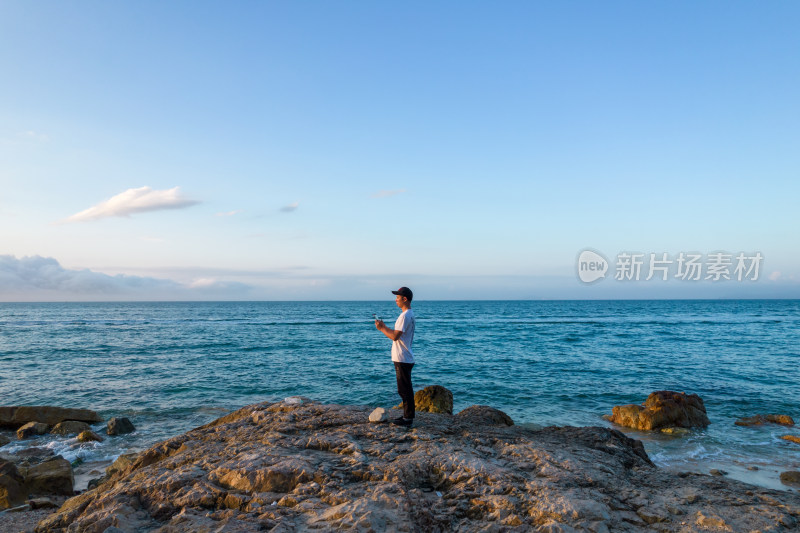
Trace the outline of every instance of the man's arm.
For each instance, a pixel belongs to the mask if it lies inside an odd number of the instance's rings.
[[[399,339],[403,332],[399,330],[390,329],[383,321],[376,320],[375,323],[376,328],[392,341],[395,341]]]

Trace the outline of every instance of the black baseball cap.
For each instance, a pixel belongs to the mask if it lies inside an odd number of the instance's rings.
[[[393,294],[402,296],[406,298],[410,301],[414,300],[413,299],[413,292],[407,287],[400,287],[399,289],[395,291],[391,291]]]

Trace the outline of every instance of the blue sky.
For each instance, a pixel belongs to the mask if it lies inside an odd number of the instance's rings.
[[[800,38],[796,31],[800,7],[795,3],[667,2],[416,2],[399,4],[356,2],[5,2],[0,5],[0,223],[0,300],[53,299],[381,299],[388,288],[406,284],[427,298],[534,298],[800,296],[800,256],[797,245],[800,151]],[[577,254],[587,246],[614,257],[619,251],[763,253],[762,277],[755,283],[580,283],[575,275]]]

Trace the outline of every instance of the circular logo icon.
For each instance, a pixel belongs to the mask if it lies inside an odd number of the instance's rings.
[[[579,279],[584,283],[592,283],[604,278],[608,269],[608,262],[604,256],[598,252],[588,249],[584,249],[579,255],[577,261],[577,274]]]

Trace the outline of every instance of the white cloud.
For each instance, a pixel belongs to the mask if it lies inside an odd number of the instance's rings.
[[[171,300],[238,299],[249,295],[252,287],[242,283],[208,280],[185,284],[171,280],[121,274],[113,276],[85,269],[77,270],[63,268],[56,259],[36,256],[18,258],[8,255],[0,255],[0,301],[94,301],[115,300],[138,301]]]
[[[370,196],[373,198],[384,198],[389,197],[406,192],[406,189],[400,189],[396,190],[382,190]]]
[[[295,203],[290,204],[281,208],[280,211],[282,212],[286,212],[286,213],[295,211],[299,206],[299,202],[295,202]]]
[[[45,134],[35,132],[35,131],[30,130],[28,131],[17,133],[17,137],[27,140],[35,141],[40,142],[47,142],[51,139]]]
[[[781,276],[781,272],[779,271],[774,271],[769,275],[769,279],[772,281],[777,281]]]
[[[242,210],[232,210],[234,211],[224,212],[219,212],[215,214],[215,216],[220,217],[228,217],[236,215],[242,212]]]
[[[199,203],[182,195],[178,187],[165,190],[154,190],[147,186],[129,189],[85,210],[68,217],[65,222],[77,222],[93,220],[110,217],[126,217],[132,214],[150,211],[190,207]]]

